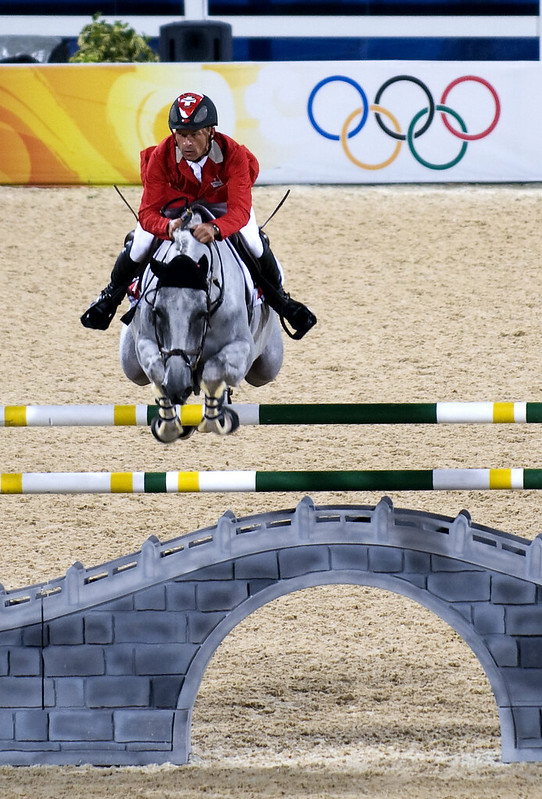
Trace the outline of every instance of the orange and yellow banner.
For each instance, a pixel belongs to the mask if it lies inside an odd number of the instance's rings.
[[[168,111],[176,95],[188,89],[197,90],[216,98],[220,110],[220,129],[235,136],[238,120],[243,127],[243,108],[236,109],[238,91],[251,77],[252,67],[235,65],[169,64],[75,64],[71,65],[1,65],[0,70],[0,184],[139,184],[139,154],[142,149],[158,142],[168,134]]]

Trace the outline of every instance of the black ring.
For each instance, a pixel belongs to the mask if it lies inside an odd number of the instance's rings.
[[[385,89],[392,84],[399,81],[404,80],[412,82],[420,86],[427,96],[429,105],[427,122],[414,134],[414,139],[425,133],[433,121],[435,110],[435,104],[431,93],[428,88],[422,81],[415,77],[406,75],[400,75],[391,78],[382,84],[375,97],[375,105],[380,104],[380,99]],[[408,135],[395,132],[387,128],[382,119],[379,113],[375,112],[376,121],[382,130],[391,137],[397,140],[406,141]]]

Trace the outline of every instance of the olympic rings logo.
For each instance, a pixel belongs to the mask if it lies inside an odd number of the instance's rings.
[[[467,150],[468,143],[485,138],[494,130],[500,118],[501,106],[498,94],[492,85],[485,79],[472,75],[462,76],[449,83],[442,93],[440,102],[436,103],[427,85],[417,78],[409,75],[398,75],[384,82],[377,91],[374,102],[370,104],[363,88],[351,78],[339,75],[324,78],[312,89],[308,102],[308,115],[313,128],[323,137],[332,141],[340,141],[347,158],[358,167],[367,170],[378,170],[389,166],[398,157],[403,142],[407,142],[410,152],[417,162],[430,169],[437,170],[450,169],[462,160]],[[330,132],[316,121],[314,113],[314,102],[319,91],[325,86],[335,82],[342,82],[351,86],[358,92],[362,105],[347,115],[339,134]],[[459,113],[447,104],[450,93],[460,83],[474,82],[480,84],[488,90],[494,103],[494,111],[492,120],[486,128],[476,133],[469,133],[466,125]],[[420,87],[427,97],[427,106],[416,113],[404,133],[395,115],[381,104],[383,94],[390,86],[403,81],[407,81]],[[373,164],[364,162],[355,157],[351,150],[348,140],[360,133],[368,120],[369,112],[373,112],[377,123],[381,130],[396,143],[391,155],[379,163]],[[445,128],[462,143],[456,156],[445,163],[432,163],[421,156],[415,145],[415,140],[427,132],[435,118],[435,112],[439,113]],[[351,131],[349,126],[361,115],[360,119]]]

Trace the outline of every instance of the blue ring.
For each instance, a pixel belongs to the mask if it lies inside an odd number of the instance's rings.
[[[351,132],[347,134],[347,139],[355,136],[363,127],[367,119],[369,111],[369,106],[367,97],[361,86],[356,82],[350,78],[343,76],[338,75],[331,76],[320,81],[312,90],[308,102],[308,113],[309,119],[312,125],[319,134],[328,139],[335,141],[340,141],[340,135],[336,135],[329,133],[319,126],[314,117],[312,109],[313,104],[316,93],[326,84],[335,81],[342,81],[352,86],[359,92],[363,105],[363,112],[361,120],[358,124]]]

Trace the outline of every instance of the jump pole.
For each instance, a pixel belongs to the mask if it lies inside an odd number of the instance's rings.
[[[241,425],[255,425],[358,424],[447,424],[542,423],[542,403],[534,402],[438,402],[434,403],[371,403],[357,404],[339,403],[317,404],[233,404],[229,407],[237,412]],[[157,405],[46,405],[0,406],[0,427],[65,426],[121,426],[150,425],[158,410]],[[198,426],[202,419],[202,406],[198,404],[177,406],[177,411],[182,424],[186,426]]]
[[[193,472],[179,471],[157,472],[73,472],[45,473],[0,473],[0,494],[68,494],[151,493],[242,492],[385,491],[409,491],[515,489],[542,489],[542,469],[505,468],[489,469],[476,469],[309,471],[278,471],[272,472],[246,471],[215,471]]]

